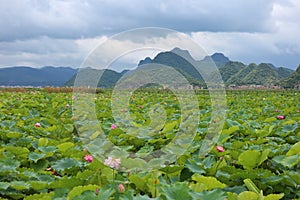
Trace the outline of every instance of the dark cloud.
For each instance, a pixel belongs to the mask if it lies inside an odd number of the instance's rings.
[[[212,31],[238,32],[242,31],[247,32],[263,32],[273,30],[275,26],[270,17],[272,11],[273,1],[268,1],[254,0],[250,1],[230,0],[226,1],[220,0],[211,1],[211,0],[198,1],[192,0],[177,0],[169,1],[151,0],[141,1],[137,0],[111,1],[100,1],[96,0],[86,1],[82,0],[68,1],[54,1],[50,0],[40,1],[36,0],[26,1],[21,1],[13,0],[8,3],[5,1],[0,1],[0,14],[1,12],[0,25],[2,28],[0,34],[0,41],[24,40],[25,39],[46,36],[54,38],[68,38],[72,39],[84,37],[94,37],[99,35],[112,34],[122,31],[134,28],[154,26],[157,27],[170,28],[181,32]]]
[[[0,1],[0,67],[25,64],[33,66],[54,65],[69,65],[78,67],[91,50],[97,46],[99,41],[120,32],[135,28],[152,27],[159,27],[172,29],[189,34],[206,50],[210,53],[218,51],[223,52],[231,58],[247,62],[271,62],[278,66],[283,66],[294,68],[299,65],[300,45],[300,28],[299,24],[300,12],[300,2],[296,0],[225,0],[169,0],[165,1],[157,0],[124,0],[120,1],[114,0],[26,0],[22,1],[16,0]],[[127,44],[132,46],[136,42],[141,42],[148,33],[139,30],[139,34],[133,35],[127,39],[131,41]],[[138,57],[128,59],[119,65],[135,66]],[[155,34],[158,38],[167,36],[159,31]]]

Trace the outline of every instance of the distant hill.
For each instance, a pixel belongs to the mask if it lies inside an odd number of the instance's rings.
[[[261,85],[265,86],[272,85],[280,85],[280,80],[281,80],[289,76],[294,71],[283,67],[277,68],[271,64],[269,63],[262,63],[258,65],[252,63],[244,67],[239,71],[235,74],[233,74],[230,78],[226,80],[222,79],[226,82],[226,85]],[[231,71],[230,70],[226,69],[225,75],[226,74]],[[223,68],[220,68],[220,72],[221,70]]]
[[[213,81],[217,73],[220,73],[225,84],[225,85],[229,86],[256,85],[261,85],[265,86],[276,85],[280,85],[280,81],[285,78],[292,74],[293,70],[282,67],[278,68],[273,65],[269,63],[262,63],[258,65],[252,63],[248,65],[248,66],[240,62],[234,61],[228,61],[224,66],[219,68],[218,72],[212,72],[210,77]]]
[[[218,68],[222,67],[228,62],[230,62],[229,58],[228,58],[221,53],[216,53],[211,56],[207,56],[201,60],[195,60],[190,54],[187,50],[183,50],[179,48],[174,48],[172,51],[162,52],[156,55],[153,60],[151,58],[147,57],[139,62],[139,66],[146,64],[155,63],[164,65],[172,67],[182,74],[190,83],[191,85],[204,87],[206,86],[203,79],[202,75],[206,74],[205,70],[211,66],[213,61]]]
[[[64,86],[65,82],[69,80],[73,75],[77,73],[77,69],[75,69],[68,67],[55,67],[49,66],[41,68],[35,68],[23,66],[18,67],[14,67],[0,68],[0,85],[5,86],[42,86],[40,87],[49,86]]]
[[[239,62],[229,61],[224,66],[219,68],[219,72],[222,78],[225,83],[240,71],[244,69],[246,67],[243,63]],[[212,73],[211,72],[210,78],[214,80],[214,76],[216,76],[216,72]]]
[[[242,80],[245,84],[256,85],[267,85],[274,84],[278,79],[279,81],[280,77],[277,71],[267,63],[262,63],[258,65],[245,76]]]
[[[198,85],[203,86],[205,84],[201,76],[198,71],[199,70],[203,76],[203,72],[201,69],[211,65],[211,61],[213,61],[219,69],[218,72],[211,72],[208,77],[212,80],[216,80],[217,75],[219,72],[223,80],[226,85],[261,85],[266,86],[279,84],[281,80],[291,75],[293,70],[281,67],[279,69],[270,63],[262,63],[258,65],[253,63],[248,65],[248,66],[240,62],[232,61],[221,53],[214,53],[213,55],[204,57],[204,59],[200,60],[194,60],[188,51],[176,48],[170,51],[159,53],[153,60],[148,57],[145,59],[140,61],[139,65],[153,63],[157,63],[173,67],[178,71],[184,75],[189,82],[193,85]],[[198,67],[198,70],[194,69]]]
[[[283,79],[288,77],[292,75],[291,74],[295,71],[287,68],[281,67],[278,68],[276,68],[277,71],[281,79],[282,77]]]
[[[99,79],[100,77],[100,79],[97,84],[97,87],[108,88],[109,88],[113,87],[122,76],[122,75],[128,71],[129,70],[124,70],[123,72],[119,73],[115,71],[108,69],[104,69],[100,70],[89,68],[82,68],[84,69],[80,69],[80,75],[79,79],[76,74],[71,77],[65,84],[67,86],[73,86],[76,78],[77,78],[76,83],[77,86],[95,86],[95,81]]]
[[[292,73],[292,75],[286,78],[282,81],[282,86],[285,88],[293,88],[297,87],[299,90],[300,86],[300,65],[299,65],[295,72]]]
[[[218,68],[220,68],[224,66],[225,66],[226,63],[230,61],[228,57],[224,56],[224,54],[220,53],[214,53],[214,54],[210,56],[207,56],[200,62],[204,63],[211,62],[211,60],[213,60],[215,64]]]
[[[131,71],[134,72],[144,66],[154,67],[158,64],[165,65],[173,68],[184,76],[190,85],[206,87],[202,75],[215,81],[220,73],[226,86],[259,85],[267,86],[272,85],[278,85],[288,88],[292,88],[300,84],[300,71],[299,66],[296,71],[282,67],[277,68],[271,63],[252,64],[246,65],[237,61],[232,61],[222,53],[215,53],[210,56],[206,56],[201,60],[195,60],[187,50],[183,50],[179,48],[174,48],[173,50],[159,53],[152,59],[147,57],[139,62],[137,69]],[[76,79],[78,69],[67,67],[53,67],[49,66],[41,68],[36,68],[20,66],[21,67],[14,67],[0,68],[0,85],[5,86],[73,86]],[[125,73],[130,71],[126,70],[120,73],[109,69],[103,70],[98,70],[90,68],[81,69],[82,80],[77,79],[77,85],[94,86],[106,88],[114,87],[116,83]],[[171,74],[166,73],[163,78],[170,80],[175,81]],[[218,68],[218,72],[212,71],[216,69],[212,65],[212,60]],[[101,75],[101,79],[98,83],[94,83]]]
[[[247,75],[255,68],[257,67],[257,65],[253,63],[252,63],[247,66],[246,66],[239,71],[235,74],[233,75],[226,81],[227,85],[244,85],[249,84],[244,80]]]
[[[230,60],[221,53],[212,54],[212,57],[206,57],[200,61],[195,60],[190,54],[187,50],[183,50],[179,48],[174,48],[173,50],[165,52],[160,52],[152,59],[148,57],[140,61],[138,65],[138,69],[140,69],[147,64],[151,64],[147,66],[155,66],[155,64],[159,64],[167,66],[172,67],[184,76],[188,81],[191,85],[205,87],[205,84],[201,75],[198,70],[201,70],[201,66],[209,64],[211,65],[212,60],[218,63],[219,66],[224,65]],[[126,71],[120,73],[110,70],[99,70],[89,68],[81,69],[81,76],[85,78],[76,83],[79,85],[95,85],[90,81],[97,79],[101,74],[101,79],[97,86],[100,87],[113,87]],[[66,86],[73,86],[76,76],[75,74],[71,79],[66,82]],[[174,81],[174,77],[168,77],[168,74],[164,74],[167,76],[164,78]]]
[[[161,64],[167,66],[172,67],[179,72],[193,85],[204,85],[204,82],[200,74],[196,68],[195,67],[196,62],[189,53],[188,51],[179,49],[180,48],[176,48],[171,51],[163,52],[162,52],[156,55],[153,60],[148,57],[145,59],[140,61],[138,66],[140,67],[144,65],[145,64]]]

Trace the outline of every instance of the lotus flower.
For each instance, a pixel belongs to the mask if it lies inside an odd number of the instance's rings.
[[[110,157],[107,158],[109,159],[105,159],[104,165],[105,165],[117,170],[119,169],[121,163],[121,159],[114,158]]]
[[[285,118],[284,116],[280,115],[276,117],[278,118],[277,119],[281,120]]]
[[[216,146],[217,151],[220,152],[224,152],[226,150],[221,146]]]
[[[124,193],[125,189],[124,185],[120,183],[118,186],[118,190],[120,193]]]
[[[36,128],[41,127],[41,124],[39,123],[35,123],[35,127],[38,127]]]
[[[99,193],[99,188],[96,188],[95,190],[95,194],[98,195]]]
[[[111,130],[113,130],[117,128],[117,125],[113,124],[111,126]]]
[[[92,162],[93,160],[93,156],[89,155],[85,155],[84,158],[87,162]]]

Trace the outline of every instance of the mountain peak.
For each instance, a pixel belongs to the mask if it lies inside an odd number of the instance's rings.
[[[180,56],[190,62],[196,61],[194,59],[190,54],[188,50],[184,50],[177,47],[176,47],[169,52],[171,52],[176,54]]]
[[[210,59],[212,59],[215,63],[218,68],[223,67],[226,63],[230,61],[228,57],[227,57],[222,53],[217,52],[215,53],[210,56],[203,57],[205,58],[201,61],[210,62]]]
[[[184,50],[178,47],[176,47],[170,51],[177,54],[185,54],[190,55],[188,50]]]
[[[229,62],[229,58],[224,55],[223,53],[217,52],[213,54],[210,56],[214,59],[221,59],[228,60]]]
[[[296,70],[297,73],[300,73],[300,63]]]
[[[150,57],[146,57],[145,59],[139,61],[138,66],[145,64],[148,64],[152,62],[152,59]]]

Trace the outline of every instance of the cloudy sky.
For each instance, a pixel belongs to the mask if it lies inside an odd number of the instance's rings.
[[[188,35],[209,54],[216,52],[222,52],[232,60],[239,60],[246,64],[251,63],[270,62],[277,66],[282,66],[294,69],[300,64],[300,0],[294,0],[181,0],[124,0],[120,1],[114,0],[12,0],[0,0],[0,23],[1,27],[0,34],[0,67],[15,66],[23,65],[36,67],[47,66],[66,66],[79,67],[86,57],[99,45],[115,34],[135,28],[152,27],[159,27],[171,29]],[[122,65],[132,65],[145,55],[128,56]],[[152,52],[151,56],[156,55]]]

